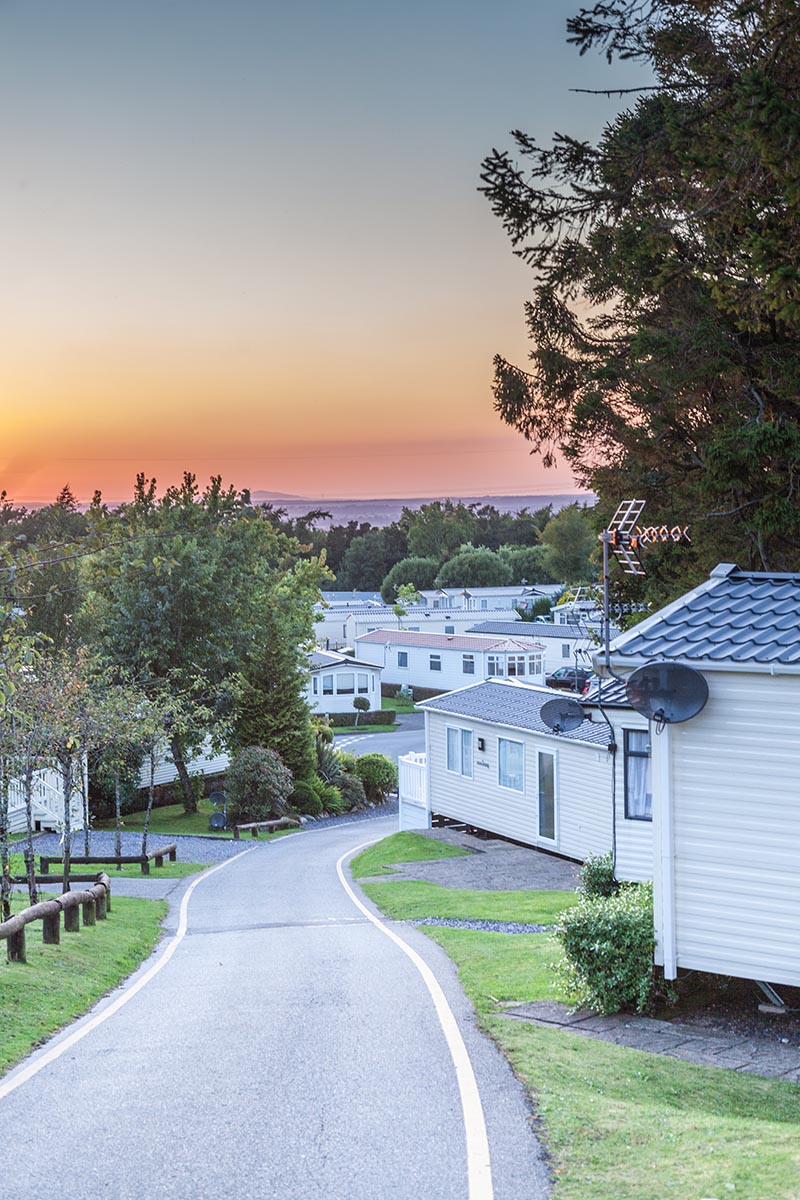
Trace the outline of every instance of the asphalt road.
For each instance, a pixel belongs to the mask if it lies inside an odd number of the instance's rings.
[[[436,1010],[420,973],[404,952],[357,908],[338,880],[335,863],[350,848],[394,831],[393,817],[255,845],[191,885],[185,936],[174,937],[179,917],[174,904],[169,919],[171,937],[127,985],[0,1082],[0,1122],[4,1131],[3,1191],[19,1200],[47,1195],[99,1195],[112,1200],[147,1195],[184,1200],[225,1196],[287,1200],[536,1200],[547,1195],[547,1181],[522,1089],[492,1043],[480,1034],[446,955],[418,931],[394,922],[392,927],[433,968],[458,1022],[475,1072],[486,1121],[494,1186],[468,1190],[465,1129],[456,1074]]]
[[[334,741],[335,746],[357,756],[368,753],[382,753],[396,762],[399,756],[412,752],[421,752],[425,751],[424,718],[423,713],[404,714],[400,719],[394,732],[382,734],[378,733],[360,734],[355,730],[337,736]]]

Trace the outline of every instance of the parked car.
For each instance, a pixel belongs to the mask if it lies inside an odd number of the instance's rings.
[[[545,682],[548,687],[567,690],[583,694],[588,688],[592,672],[584,667],[563,666],[546,676]]]

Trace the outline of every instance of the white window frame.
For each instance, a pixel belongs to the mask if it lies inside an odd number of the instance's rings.
[[[473,730],[463,727],[446,725],[445,730],[445,765],[448,773],[471,779],[474,777],[473,764]],[[456,743],[454,747],[454,759],[458,764],[457,768],[451,765],[451,734],[453,735]]]
[[[498,742],[497,767],[497,778],[499,787],[513,792],[516,794],[524,794],[525,790],[525,743],[514,739],[499,737]],[[522,779],[521,786],[517,787],[512,784],[503,782],[502,777],[502,760],[503,754],[501,747],[504,743],[510,746],[519,746],[522,753]]]
[[[528,657],[528,675],[538,675],[542,674],[544,669],[543,656],[541,652],[530,653]]]
[[[569,643],[562,643],[561,648],[561,657],[566,660],[570,660],[572,655],[571,652],[571,647]]]
[[[475,675],[475,655],[464,653],[462,656],[462,674]]]
[[[408,669],[408,651],[397,650],[397,665],[399,669]]]
[[[649,730],[623,729],[623,738],[624,819],[626,820],[649,823],[653,820],[652,809],[653,793],[652,770],[652,748]],[[645,800],[649,799],[650,803],[649,807],[650,811],[644,815],[632,815],[629,811],[629,764],[631,759],[646,760],[647,764],[645,771],[645,785],[649,782],[651,790],[645,792]],[[642,736],[647,739],[648,754],[631,749],[629,744],[631,734]]]
[[[331,696],[335,694],[334,676],[332,672],[328,674],[323,674],[322,679],[322,695],[329,695]]]
[[[437,654],[431,653],[429,656],[429,671],[442,672],[442,659],[441,654]]]
[[[526,656],[523,652],[522,654],[508,654],[506,661],[506,672],[508,677],[517,677],[526,675]]]
[[[504,663],[501,655],[495,654],[489,654],[487,657],[487,677],[504,677]]]

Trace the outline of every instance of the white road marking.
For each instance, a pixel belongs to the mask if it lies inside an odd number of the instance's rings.
[[[443,991],[434,974],[417,952],[366,907],[356,895],[344,876],[342,865],[345,859],[379,839],[373,839],[348,851],[339,858],[336,867],[341,885],[357,908],[408,956],[421,975],[430,994],[454,1064],[460,1094],[467,1150],[468,1186],[468,1200],[494,1200],[490,1155],[484,1113],[477,1082],[468,1052],[454,1015]]]
[[[198,876],[192,883],[182,898],[176,934],[157,961],[129,988],[124,991],[106,1008],[83,1024],[67,1037],[14,1073],[4,1082],[0,1082],[0,1101],[6,1097],[72,1048],[88,1034],[114,1015],[153,979],[167,964],[186,935],[188,903],[194,890],[200,883],[253,849],[250,847]]]

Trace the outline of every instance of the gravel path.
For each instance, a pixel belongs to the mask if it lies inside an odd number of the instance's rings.
[[[234,856],[253,842],[251,838],[237,840],[207,836],[161,834],[151,832],[148,836],[148,848],[152,850],[174,842],[178,845],[178,861],[208,864],[216,864]],[[397,812],[397,799],[384,805],[340,816],[308,821],[302,828],[309,831],[389,816]],[[54,833],[43,833],[35,835],[34,846],[37,855],[60,855],[62,851],[59,835]],[[96,830],[91,833],[91,854],[114,853],[115,835],[113,831]],[[141,847],[141,831],[122,831],[122,854],[139,854]],[[73,837],[73,855],[83,854],[83,834],[80,832]]]
[[[437,918],[424,918],[411,921],[416,926],[441,926],[453,928],[512,934],[526,934],[548,932],[553,930],[555,926],[549,925],[467,919]]]

